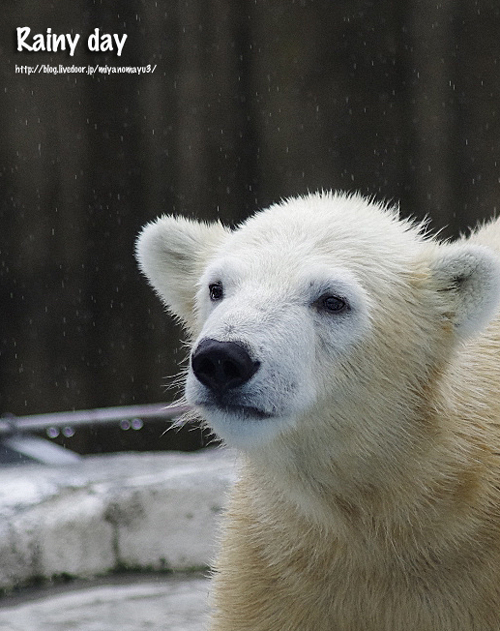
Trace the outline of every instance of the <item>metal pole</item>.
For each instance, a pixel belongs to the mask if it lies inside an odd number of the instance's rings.
[[[190,410],[189,406],[182,404],[171,404],[160,403],[156,404],[125,406],[66,412],[49,413],[23,416],[7,416],[0,419],[0,435],[41,431],[54,427],[68,426],[73,427],[78,427],[95,424],[108,424],[137,418],[142,420],[151,419],[173,419],[180,416]]]

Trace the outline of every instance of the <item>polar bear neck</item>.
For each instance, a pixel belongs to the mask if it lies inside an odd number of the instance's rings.
[[[402,429],[398,450],[388,445],[376,452],[363,451],[334,454],[328,440],[319,443],[312,434],[309,441],[304,441],[304,433],[297,441],[290,437],[279,444],[271,445],[244,459],[245,476],[253,487],[254,502],[268,508],[276,506],[276,518],[282,520],[285,508],[289,524],[293,519],[304,520],[319,531],[333,533],[337,539],[351,541],[354,534],[363,539],[382,536],[384,541],[395,533],[405,532],[417,545],[420,536],[455,538],[469,537],[477,522],[473,516],[485,511],[495,492],[492,476],[487,473],[494,470],[497,454],[494,447],[485,448],[486,444],[500,446],[498,427],[485,413],[485,405],[480,401],[481,391],[470,377],[466,380],[467,388],[452,392],[441,383],[465,383],[458,377],[470,369],[465,351],[448,367],[458,378],[442,380],[435,376],[435,386],[422,389],[419,404],[411,411],[405,409],[405,419],[401,418],[402,410],[383,410],[386,424],[396,427],[402,425],[415,428],[414,432]],[[351,406],[352,424],[375,422],[366,416],[355,418],[356,409]],[[476,413],[471,416],[470,401],[482,414],[480,418]],[[371,407],[374,415],[383,413]]]

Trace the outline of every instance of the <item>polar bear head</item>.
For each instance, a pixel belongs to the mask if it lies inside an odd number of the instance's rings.
[[[430,384],[439,379],[460,344],[481,330],[493,315],[500,298],[500,265],[492,251],[464,240],[447,245],[425,237],[420,226],[399,219],[398,212],[356,196],[325,193],[287,200],[256,214],[233,231],[217,223],[207,224],[165,215],[144,228],[137,242],[138,264],[168,309],[186,325],[192,341],[186,384],[186,400],[199,411],[213,429],[230,444],[251,451],[276,441],[296,443],[304,433],[341,450],[357,441],[357,449],[368,450],[370,445],[399,441],[410,433],[407,424],[424,399],[433,396]]]

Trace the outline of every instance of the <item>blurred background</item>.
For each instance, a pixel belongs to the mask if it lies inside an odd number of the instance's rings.
[[[496,212],[500,199],[500,5],[497,0],[210,0],[45,1],[3,0],[0,30],[0,307],[0,413],[17,415],[174,400],[177,392],[170,385],[185,354],[181,330],[163,312],[160,303],[137,270],[133,255],[134,239],[143,224],[165,211],[237,224],[255,210],[281,198],[318,189],[342,189],[400,203],[402,215],[431,216],[433,227],[449,237]],[[29,26],[34,33],[81,33],[74,58],[65,53],[15,52],[18,26]],[[143,75],[24,74],[18,67],[42,65],[156,66],[154,73]],[[122,54],[88,52],[85,41],[97,26],[102,32],[128,35]],[[107,451],[122,438],[77,433],[66,444],[80,450]],[[156,427],[143,448],[170,448],[173,438]],[[190,433],[191,446],[202,439]]]

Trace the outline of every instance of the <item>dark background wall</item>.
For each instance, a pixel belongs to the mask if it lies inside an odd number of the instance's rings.
[[[0,413],[20,414],[168,400],[176,394],[165,388],[183,356],[179,329],[163,314],[161,306],[135,268],[133,238],[144,223],[164,211],[235,223],[278,198],[320,188],[352,190],[400,202],[403,215],[432,216],[432,225],[449,235],[495,213],[499,202],[500,120],[500,6],[497,0],[336,0],[193,0],[63,1],[3,0],[0,30],[0,310]],[[101,31],[128,35],[122,56],[88,52],[82,40],[73,58],[64,53],[16,53],[15,28],[30,25],[32,32],[81,33],[83,41],[97,26]],[[15,66],[99,64],[157,66],[153,74],[107,76],[23,74]]]

